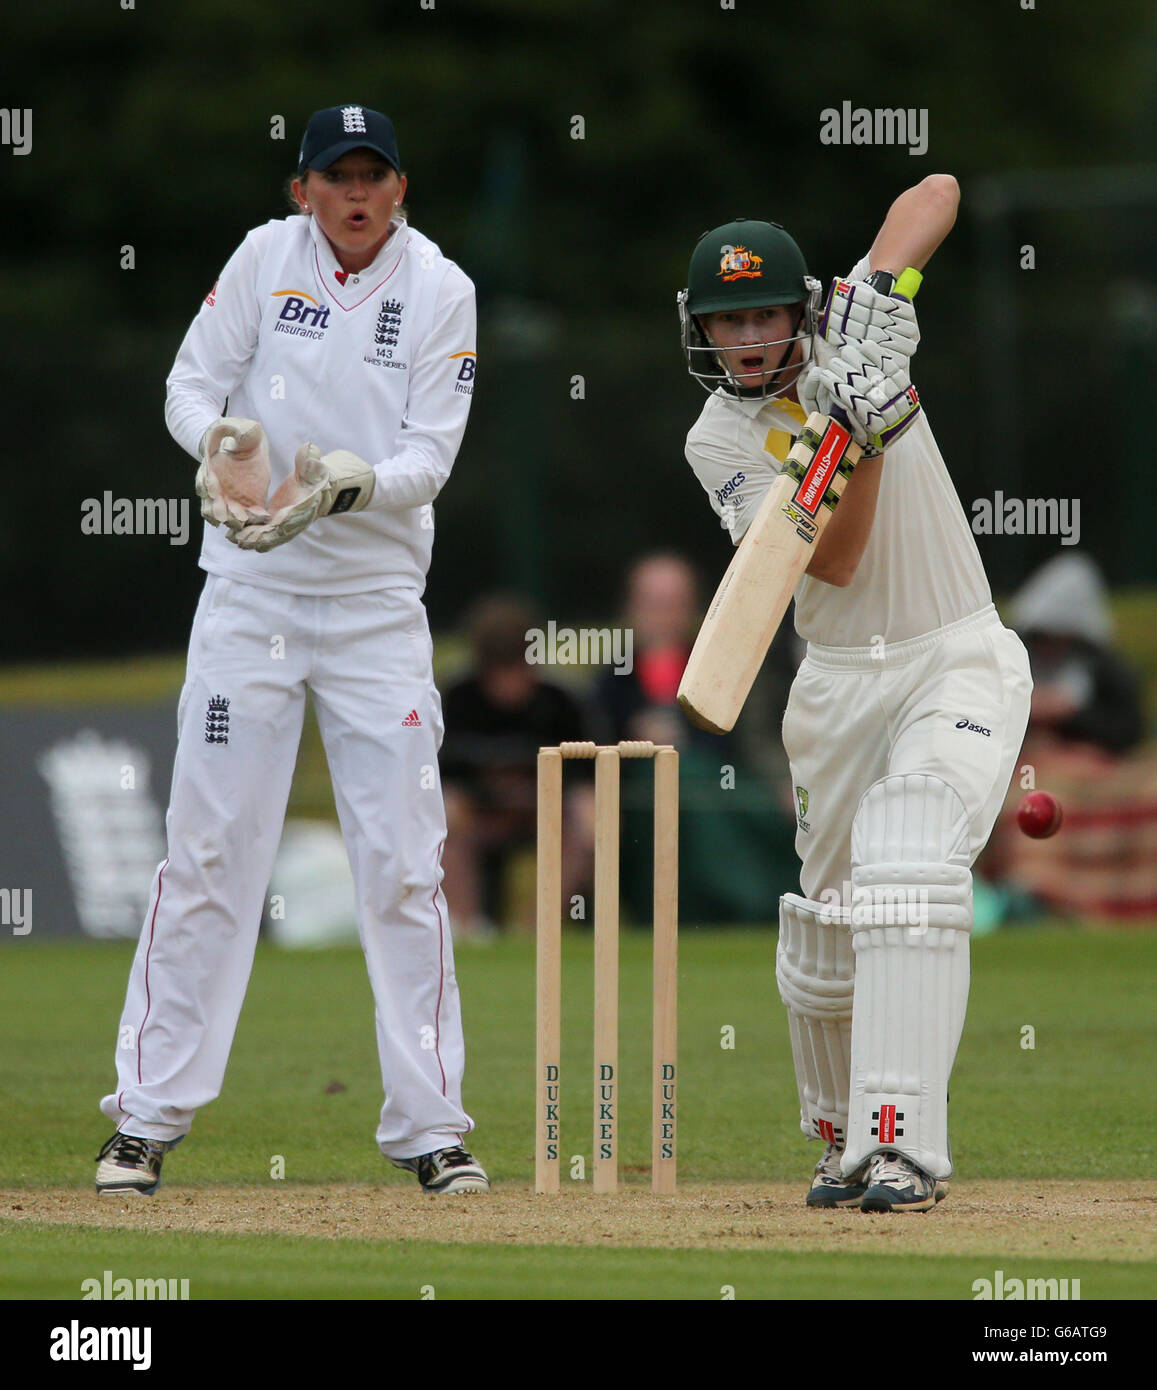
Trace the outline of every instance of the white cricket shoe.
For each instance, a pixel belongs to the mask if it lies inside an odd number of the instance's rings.
[[[161,1166],[165,1154],[179,1143],[184,1136],[169,1142],[137,1137],[117,1132],[103,1145],[97,1157],[96,1190],[99,1195],[153,1195],[161,1184]]]
[[[815,1174],[805,1203],[810,1207],[821,1208],[833,1208],[859,1205],[867,1189],[865,1178],[867,1163],[848,1178],[841,1174],[840,1166],[843,1150],[829,1142],[822,1157],[815,1167]]]
[[[487,1193],[490,1189],[489,1179],[483,1167],[462,1147],[449,1147],[410,1159],[390,1159],[395,1166],[417,1174],[423,1193],[439,1195]]]
[[[904,1156],[891,1150],[872,1155],[867,1173],[867,1188],[860,1203],[861,1210],[868,1212],[918,1212],[932,1209],[948,1192],[947,1182],[933,1178]]]

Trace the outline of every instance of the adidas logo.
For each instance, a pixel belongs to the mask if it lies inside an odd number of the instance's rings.
[[[416,709],[412,709],[410,713],[402,720],[402,727],[411,727],[413,728],[422,727],[422,723]]]

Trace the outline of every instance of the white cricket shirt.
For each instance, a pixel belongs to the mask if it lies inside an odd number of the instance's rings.
[[[885,452],[875,518],[865,551],[850,585],[838,587],[804,575],[796,590],[795,622],[799,635],[807,641],[838,647],[867,647],[880,638],[890,644],[934,631],[991,605],[991,592],[969,524],[924,412],[915,425]],[[718,393],[709,398],[687,438],[686,457],[736,545],[742,539],[805,421],[803,408],[791,401],[743,400]],[[865,258],[848,278],[864,278],[870,271]]]
[[[175,440],[196,459],[203,431],[223,414],[261,421],[270,445],[272,492],[290,472],[298,446],[313,441],[324,453],[343,447],[372,463],[377,480],[369,507],[359,513],[319,519],[290,541],[264,554],[240,549],[226,539],[224,528],[205,525],[200,565],[209,572],[261,586],[302,594],[339,595],[393,587],[424,588],[433,545],[433,503],[449,475],[468,420],[476,356],[475,288],[469,279],[436,245],[401,219],[370,268],[346,276],[314,218],[297,214],[252,230],[225,267],[186,334],[167,382],[166,421]]]

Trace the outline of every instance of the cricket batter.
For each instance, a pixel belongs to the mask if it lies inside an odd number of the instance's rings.
[[[440,865],[446,829],[437,758],[443,727],[422,593],[433,546],[433,503],[450,472],[467,423],[476,360],[474,285],[400,212],[407,185],[391,120],[370,108],[350,104],[316,112],[307,125],[292,190],[298,212],[252,230],[229,261],[184,338],[167,384],[166,421],[176,441],[201,463],[196,482],[206,522],[200,565],[208,572],[191,637],[168,819],[168,856],[157,870],[120,1021],[116,1057],[117,1087],[100,1105],[117,1130],[98,1155],[97,1192],[151,1194],[160,1186],[162,1157],[188,1133],[197,1110],[219,1094],[249,975],[296,760],[307,687],[312,693],[354,879],[360,934],[374,996],[378,1051],[385,1093],[376,1135],[381,1153],[435,1194],[486,1192],[488,1176],[462,1144],[474,1124],[462,1107],[463,1033]]]
[[[960,193],[953,177],[935,174],[902,194],[893,204],[869,252],[832,291],[818,320],[819,289],[792,237],[778,224],[742,220],[708,231],[695,247],[680,304],[684,348],[690,372],[710,394],[685,446],[688,460],[738,545],[809,412],[842,407],[865,451],[796,591],[796,627],[808,645],[787,704],[782,732],[795,791],[801,892],[781,898],[776,977],[788,1017],[804,1135],[826,1143],[806,1200],[809,1206],[904,1212],[929,1210],[944,1196],[953,1168],[947,1125],[948,1084],[967,1009],[972,865],[988,838],[1009,784],[1027,723],[1032,679],[1023,645],[998,619],[971,531],[907,371],[919,338],[913,306],[901,296],[879,294],[864,282],[873,271],[921,271],[954,223]]]

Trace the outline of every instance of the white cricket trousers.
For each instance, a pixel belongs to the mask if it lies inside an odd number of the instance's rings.
[[[810,643],[792,687],[783,720],[783,742],[790,761],[797,815],[796,849],[800,860],[803,896],[813,900],[834,892],[846,906],[851,902],[851,829],[862,797],[877,780],[890,775],[917,773],[938,777],[954,789],[967,809],[970,825],[970,861],[984,848],[1007,792],[1027,725],[1032,685],[1027,654],[1018,636],[1003,626],[993,606],[921,637],[875,648],[832,648]]]
[[[376,1034],[385,1096],[376,1136],[383,1155],[401,1160],[459,1143],[474,1126],[461,1103],[464,1045],[448,915],[440,883],[446,825],[437,761],[443,730],[425,610],[417,590],[397,588],[337,597],[294,595],[210,575],[193,624],[186,679],[178,708],[178,742],[167,822],[168,856],[158,868],[130,977],[116,1047],[117,1091],[103,1098],[100,1109],[126,1134],[173,1141],[190,1130],[196,1110],[219,1095],[254,956],[264,902],[278,849],[303,722],[306,688],[311,690],[354,880],[359,929],[375,1003]]]

